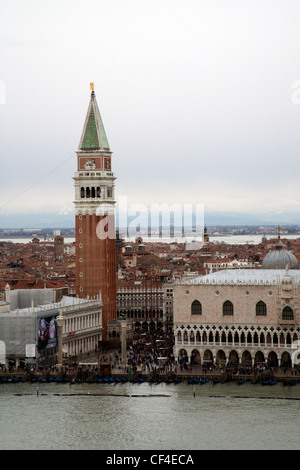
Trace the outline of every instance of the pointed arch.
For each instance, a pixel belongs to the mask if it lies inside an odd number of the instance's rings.
[[[234,314],[234,310],[232,302],[228,300],[226,300],[223,304],[223,315],[232,315]]]
[[[256,303],[256,316],[266,316],[267,314],[267,307],[265,303],[266,302],[260,301]]]
[[[191,314],[194,315],[201,315],[202,313],[202,307],[201,303],[197,300],[194,300],[191,305]]]
[[[291,307],[289,306],[285,306],[282,312],[282,319],[285,320],[294,320],[294,313]]]

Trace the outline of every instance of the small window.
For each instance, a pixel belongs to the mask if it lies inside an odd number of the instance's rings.
[[[224,302],[223,307],[223,315],[233,315],[234,311],[232,302],[231,302],[227,300],[227,301]]]
[[[287,306],[283,309],[282,314],[282,319],[285,320],[294,320],[294,314],[292,308],[288,306]]]
[[[201,315],[202,313],[202,307],[201,303],[197,300],[194,300],[191,306],[191,314],[194,315]]]
[[[266,302],[260,301],[256,304],[256,316],[266,316],[267,314],[267,307],[265,303]]]

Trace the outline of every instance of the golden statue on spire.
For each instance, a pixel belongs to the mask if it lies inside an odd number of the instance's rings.
[[[90,82],[90,90],[93,91],[94,91],[94,82]]]

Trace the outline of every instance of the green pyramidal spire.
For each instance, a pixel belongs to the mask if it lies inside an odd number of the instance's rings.
[[[91,97],[83,130],[79,146],[79,149],[88,151],[99,150],[109,150],[109,146],[102,120],[97,103],[96,96],[94,90],[91,93]]]

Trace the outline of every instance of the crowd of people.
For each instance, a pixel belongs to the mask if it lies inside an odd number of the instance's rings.
[[[177,370],[175,360],[173,353],[174,337],[172,333],[157,329],[159,330],[147,331],[135,331],[133,338],[132,345],[128,347],[124,373],[131,374],[138,372],[145,373],[158,372],[167,373]],[[106,362],[110,364],[112,372],[121,371],[124,367],[120,351],[115,351],[103,355],[100,359],[100,362]]]

